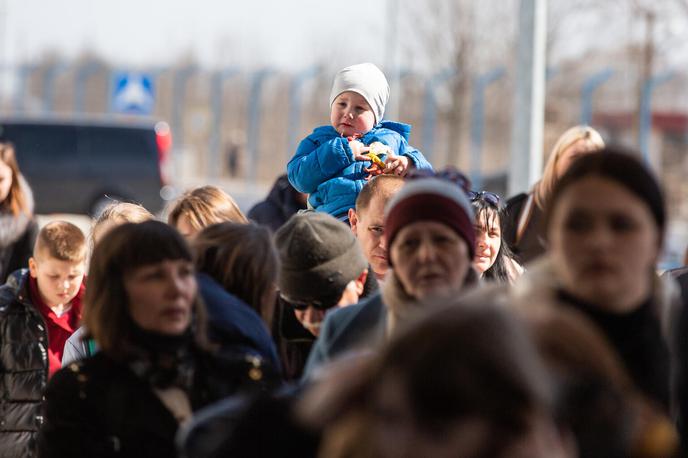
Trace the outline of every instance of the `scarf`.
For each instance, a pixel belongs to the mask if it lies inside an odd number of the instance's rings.
[[[172,387],[177,387],[189,394],[193,383],[195,368],[193,353],[193,334],[191,326],[184,334],[173,336],[145,330],[132,322],[131,327],[131,341],[134,347],[134,352],[132,360],[129,365],[131,369],[137,376],[146,381],[155,389],[166,389]]]
[[[409,295],[404,289],[393,270],[390,270],[386,276],[382,288],[382,297],[388,313],[387,318],[387,336],[389,337],[398,331],[399,327],[423,314],[428,312],[432,306],[442,302],[443,297],[435,297],[424,300],[419,300]],[[464,292],[479,283],[479,279],[476,271],[471,268],[467,273],[461,288],[444,298],[446,303],[453,301]]]

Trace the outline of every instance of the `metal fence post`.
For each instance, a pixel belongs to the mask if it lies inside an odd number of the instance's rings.
[[[198,70],[197,66],[190,65],[176,71],[173,80],[173,88],[172,125],[173,133],[177,140],[175,142],[180,148],[184,149],[184,131],[183,112],[185,105],[187,82]]]
[[[408,68],[403,68],[392,72],[388,78],[390,87],[390,97],[385,110],[385,119],[397,120],[400,114],[402,104],[400,98],[403,92],[401,86],[404,79],[413,75],[413,74]]]
[[[236,67],[229,67],[215,72],[212,78],[210,89],[210,99],[213,122],[213,126],[210,134],[208,150],[209,156],[207,165],[208,175],[213,178],[219,177],[221,168],[220,163],[221,137],[223,113],[224,84],[226,80],[231,78],[239,74],[239,69]]]
[[[675,75],[673,71],[668,71],[652,77],[643,84],[641,98],[639,122],[639,145],[642,155],[644,161],[648,164],[650,163],[649,141],[652,124],[652,94],[656,87],[667,82],[672,79]]]
[[[86,84],[89,78],[98,72],[99,70],[104,68],[103,64],[94,61],[90,61],[83,65],[77,70],[75,79],[74,94],[74,109],[76,112],[83,113],[85,105],[85,94]]]
[[[479,190],[482,188],[482,172],[481,167],[484,124],[484,118],[485,92],[488,86],[503,77],[506,72],[503,67],[499,67],[479,76],[474,81],[472,99],[471,122],[471,155],[470,176],[474,189]]]
[[[15,94],[14,107],[16,112],[24,112],[26,108],[25,105],[25,101],[27,89],[27,84],[29,79],[34,72],[38,70],[38,66],[30,64],[26,64],[19,67],[18,84],[18,88]]]
[[[458,74],[455,68],[447,68],[437,73],[428,79],[425,84],[425,97],[423,123],[423,153],[430,162],[434,155],[434,133],[436,121],[436,105],[435,88]]]
[[[301,71],[295,75],[290,84],[289,93],[288,139],[287,161],[296,150],[300,132],[301,110],[301,88],[306,80],[316,77],[321,71],[321,66],[314,66]]]
[[[582,85],[581,94],[581,114],[580,123],[583,125],[591,125],[593,118],[593,95],[597,88],[603,84],[613,76],[615,72],[612,68],[607,68],[588,77]]]
[[[58,75],[68,69],[69,67],[66,63],[60,62],[55,64],[52,64],[46,68],[43,77],[43,111],[50,114],[54,109],[54,92],[55,81]]]
[[[248,177],[251,183],[255,183],[258,163],[260,159],[260,130],[262,105],[260,100],[265,79],[275,72],[271,69],[263,69],[255,72],[252,76],[249,94],[248,113],[248,136],[247,134],[249,172]]]

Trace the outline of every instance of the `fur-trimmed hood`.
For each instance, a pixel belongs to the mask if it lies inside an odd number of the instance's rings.
[[[34,202],[33,194],[29,185],[22,175],[19,175],[20,186],[25,196],[28,213],[22,212],[15,216],[10,211],[0,211],[0,247],[6,247],[14,243],[23,235],[26,230],[28,225],[33,218]]]
[[[556,273],[551,259],[547,256],[531,264],[526,271],[509,290],[508,297],[514,307],[548,307],[556,305],[559,301],[556,294],[561,288],[561,283]],[[652,288],[653,294],[653,303],[657,310],[663,336],[668,343],[672,344],[675,338],[672,326],[678,322],[678,317],[682,306],[679,287],[674,280],[654,275]]]

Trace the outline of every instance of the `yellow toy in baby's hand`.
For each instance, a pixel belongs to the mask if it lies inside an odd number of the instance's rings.
[[[366,180],[368,180],[373,176],[379,175],[383,173],[386,165],[382,159],[380,159],[379,155],[388,153],[389,147],[379,142],[375,142],[369,145],[369,151],[365,155],[370,158],[372,164],[370,168],[365,169],[369,174]]]
[[[380,142],[375,142],[369,145],[369,152],[365,154],[370,158],[373,163],[379,166],[384,169],[386,164],[380,159],[379,155],[386,154],[388,153],[389,147],[385,145]]]
[[[385,164],[379,157],[376,153],[371,150],[367,153],[365,155],[369,157],[371,161],[374,164],[384,169],[385,165]]]

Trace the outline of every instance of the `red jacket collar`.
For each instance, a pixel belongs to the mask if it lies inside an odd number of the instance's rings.
[[[74,331],[68,327],[68,324],[59,319],[55,313],[43,300],[40,293],[36,279],[29,274],[28,277],[30,298],[32,303],[41,314],[48,319],[56,323],[61,327],[70,332]],[[69,313],[76,318],[75,324],[76,323],[80,322],[82,314],[82,303],[85,292],[85,283],[86,277],[84,276],[76,296],[72,299]]]

